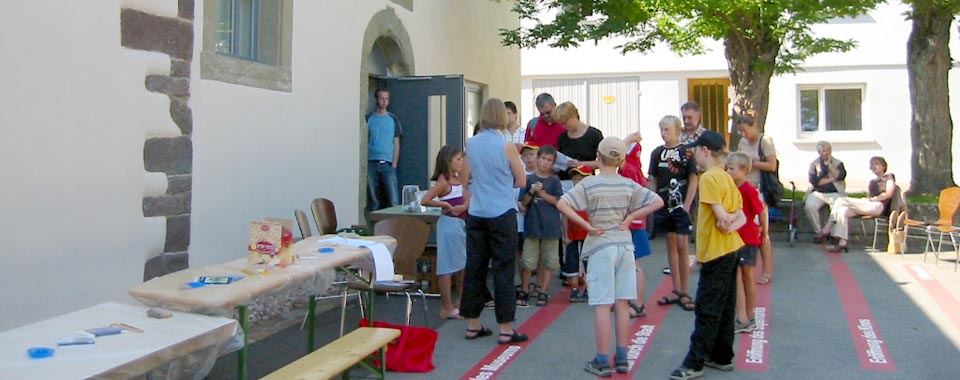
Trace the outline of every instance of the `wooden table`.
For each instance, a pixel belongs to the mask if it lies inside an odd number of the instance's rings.
[[[330,269],[347,266],[370,256],[369,249],[337,245],[332,253],[315,254],[318,248],[325,245],[319,240],[333,236],[314,236],[295,243],[291,248],[295,255],[311,255],[312,259],[301,259],[283,269],[278,267],[268,269],[266,274],[248,275],[265,267],[247,263],[246,257],[225,263],[187,269],[152,279],[129,290],[131,296],[147,305],[210,315],[232,315],[235,308],[241,326],[245,334],[243,347],[238,354],[238,378],[246,379],[247,352],[246,337],[249,328],[247,318],[248,306],[253,299],[266,295],[274,295],[280,292],[302,289],[309,295],[307,316],[308,332],[308,353],[315,349],[314,337],[316,296],[328,288],[334,277]],[[247,277],[227,285],[211,285],[195,289],[184,288],[184,284],[200,276],[224,276],[243,274]],[[391,252],[396,246],[396,240],[388,236],[371,236],[362,238],[385,244]]]
[[[175,359],[203,350],[217,347],[238,334],[236,320],[174,311],[172,319],[154,319],[146,316],[146,307],[112,303],[103,303],[98,305],[0,333],[0,379],[62,380],[67,379],[127,379],[141,376],[158,367]],[[99,327],[108,326],[113,323],[123,323],[141,329],[142,333],[125,332],[121,334],[98,337],[94,345],[56,347],[57,339],[77,336],[79,331]],[[28,357],[27,349],[36,346],[57,348],[54,355],[46,358],[32,359]]]

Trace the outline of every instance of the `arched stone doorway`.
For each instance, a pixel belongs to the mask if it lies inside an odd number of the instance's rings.
[[[358,154],[359,179],[357,190],[359,204],[358,215],[364,215],[367,202],[366,192],[367,174],[367,130],[365,120],[365,115],[373,110],[374,91],[378,86],[376,77],[397,76],[409,76],[415,74],[413,52],[410,38],[401,21],[397,16],[393,8],[389,7],[374,14],[366,28],[363,40],[359,86],[358,110],[360,134]]]

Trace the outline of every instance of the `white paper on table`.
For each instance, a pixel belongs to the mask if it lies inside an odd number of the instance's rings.
[[[391,254],[384,244],[372,242],[369,244],[362,246],[370,250],[373,256],[376,276],[374,281],[389,281],[393,279],[394,273],[394,265]]]
[[[370,240],[357,239],[353,239],[338,237],[332,237],[330,238],[318,240],[321,242],[331,244],[339,244],[356,247],[363,247],[375,244],[380,244]]]

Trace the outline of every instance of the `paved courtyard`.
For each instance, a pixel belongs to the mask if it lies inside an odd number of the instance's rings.
[[[955,252],[944,253],[938,263],[930,253],[924,263],[922,254],[895,255],[869,252],[858,245],[844,254],[828,253],[804,235],[798,244],[790,248],[782,236],[775,236],[775,278],[770,285],[758,285],[758,330],[750,334],[739,334],[736,343],[736,371],[728,373],[705,369],[706,379],[934,379],[955,378],[960,372],[960,272],[954,272]],[[434,356],[435,370],[429,373],[388,373],[388,379],[580,379],[595,378],[581,369],[593,355],[592,309],[587,304],[566,302],[569,291],[554,280],[551,291],[554,295],[547,306],[518,309],[517,329],[530,335],[530,341],[519,345],[497,345],[495,337],[466,341],[463,337],[466,321],[442,321],[437,318],[438,300],[428,298],[429,319],[426,323],[440,333]],[[633,360],[630,373],[613,378],[664,379],[679,364],[687,350],[694,315],[674,305],[660,307],[653,301],[670,291],[670,276],[660,273],[666,263],[664,238],[652,240],[654,254],[644,262],[647,287],[647,316],[633,321],[630,351]],[[305,354],[305,334],[297,324],[252,344],[250,379],[258,378]],[[335,339],[339,325],[339,308],[320,314],[318,340],[321,344]],[[388,300],[379,297],[377,319],[402,322],[402,304],[396,296]],[[230,354],[219,359],[209,379],[235,379],[236,355]],[[422,309],[416,300],[413,324],[424,325]],[[492,311],[485,311],[482,316],[484,326],[496,327]],[[350,324],[356,326],[356,306],[349,307]],[[697,272],[691,274],[691,293],[695,290]]]

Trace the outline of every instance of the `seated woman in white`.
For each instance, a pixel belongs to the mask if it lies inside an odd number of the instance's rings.
[[[871,157],[870,162],[870,169],[877,176],[868,183],[868,198],[855,198],[843,197],[836,199],[831,208],[830,220],[816,237],[821,238],[828,236],[832,236],[838,239],[838,244],[827,247],[830,252],[848,251],[848,230],[850,217],[866,215],[871,216],[885,215],[889,213],[890,204],[896,190],[895,176],[886,172],[888,167],[884,157]]]

